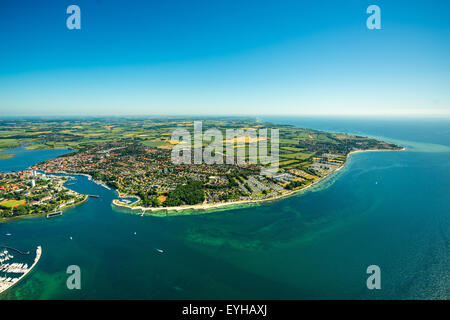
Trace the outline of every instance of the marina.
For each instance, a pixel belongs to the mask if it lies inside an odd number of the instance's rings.
[[[39,245],[36,250],[36,256],[34,260],[32,265],[29,267],[27,263],[16,262],[10,263],[10,262],[14,257],[9,250],[18,252],[22,254],[30,254],[28,253],[23,253],[16,249],[2,246],[3,250],[4,251],[0,251],[0,294],[7,290],[24,278],[35,266],[39,260],[42,253],[42,249]]]

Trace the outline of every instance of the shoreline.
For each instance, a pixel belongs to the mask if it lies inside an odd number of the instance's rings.
[[[6,218],[4,217],[0,218],[0,224],[17,220],[30,218],[37,218],[43,216],[45,216],[51,212],[43,212],[41,213],[35,213],[16,216]],[[59,211],[66,211],[66,209],[70,209],[86,202],[89,197],[87,194],[79,194],[85,197],[84,198],[84,199],[78,202],[62,207]],[[63,187],[65,188],[72,191],[74,191],[64,186]]]
[[[406,151],[406,146],[399,149],[377,149],[357,150],[351,151],[346,155],[346,160],[342,165],[310,184],[301,189],[293,190],[268,198],[255,200],[244,200],[207,204],[186,205],[174,207],[144,207],[140,206],[134,207],[128,204],[120,202],[120,199],[113,199],[111,203],[113,207],[131,212],[138,211],[142,215],[146,214],[159,217],[185,215],[202,214],[208,213],[225,209],[231,209],[242,205],[246,206],[259,205],[267,202],[280,200],[291,196],[298,195],[306,191],[310,188],[317,185],[338,172],[345,167],[351,154],[369,152]],[[84,176],[99,186],[106,187],[102,181],[95,181],[90,174],[82,173],[70,173],[63,171],[59,172],[43,172],[46,174],[61,174],[69,176]],[[20,219],[31,218],[35,218],[48,213],[34,213],[36,214],[25,215],[7,218],[0,218],[0,223],[8,222]],[[107,187],[110,190],[116,192],[119,198],[132,197],[140,200],[139,196],[125,194],[116,189]],[[84,195],[85,197],[82,201],[65,207],[62,210],[71,208],[82,204],[88,199],[88,195]],[[63,186],[64,188],[71,189]]]
[[[352,154],[366,152],[406,151],[406,147],[401,147],[403,148],[395,150],[387,149],[379,149],[357,150],[352,151],[347,154],[345,162],[339,167],[329,173],[303,188],[286,192],[270,198],[255,200],[242,200],[238,201],[208,204],[187,205],[174,207],[141,207],[143,206],[134,207],[120,202],[117,198],[112,201],[112,205],[119,208],[133,211],[138,210],[142,215],[147,214],[154,216],[165,216],[190,215],[184,211],[193,211],[198,213],[196,214],[208,213],[222,209],[235,206],[244,205],[249,206],[266,202],[279,200],[302,193],[311,187],[314,186],[330,177],[340,171],[347,164],[349,156]],[[168,214],[171,212],[175,214]]]

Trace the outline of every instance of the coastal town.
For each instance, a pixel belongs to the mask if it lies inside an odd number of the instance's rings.
[[[6,173],[0,173],[0,218],[7,218],[37,214],[51,214],[59,211],[63,209],[83,202],[87,197],[77,193],[63,186],[69,177],[64,177],[39,173],[34,170],[21,171]]]
[[[189,208],[207,208],[236,203],[266,201],[295,193],[316,183],[343,166],[351,152],[373,150],[401,150],[398,146],[378,140],[346,134],[331,133],[285,125],[276,125],[279,132],[279,155],[276,174],[262,174],[263,164],[248,161],[250,141],[257,145],[272,138],[254,139],[248,134],[257,130],[273,128],[273,124],[247,119],[223,119],[202,121],[204,129],[213,129],[224,133],[230,129],[243,129],[244,136],[222,141],[225,151],[221,155],[226,159],[229,145],[235,154],[242,150],[246,161],[230,164],[226,162],[210,164],[176,163],[171,156],[173,150],[181,141],[171,140],[171,134],[176,130],[183,129],[187,132],[192,132],[194,122],[187,120],[160,120],[154,119],[132,120],[85,121],[43,122],[29,124],[25,122],[6,122],[2,125],[16,134],[5,136],[5,140],[28,144],[30,148],[72,147],[73,152],[36,164],[27,171],[2,173],[0,183],[0,217],[11,217],[28,214],[57,212],[63,208],[82,202],[87,198],[63,186],[71,174],[85,174],[101,185],[117,190],[121,199],[113,200],[115,206],[152,211]],[[202,153],[209,144],[204,141],[201,146]],[[132,197],[138,200],[132,202],[125,197]],[[64,176],[54,176],[57,172]]]
[[[315,183],[343,166],[350,152],[360,150],[396,150],[396,146],[365,138],[340,135],[341,143],[326,143],[320,144],[310,138],[295,145],[283,144],[279,171],[273,175],[261,175],[261,166],[247,163],[239,164],[174,164],[171,158],[171,148],[163,147],[149,147],[139,142],[131,141],[109,142],[78,152],[46,161],[33,167],[34,169],[46,172],[59,172],[71,174],[83,173],[91,176],[94,180],[118,191],[121,197],[133,196],[140,199],[131,204],[127,201],[113,200],[114,204],[121,207],[147,209],[154,211],[161,209],[206,208],[234,203],[263,201],[277,198],[294,193]],[[291,156],[301,150],[302,154],[298,157]],[[169,145],[177,142],[168,140]]]

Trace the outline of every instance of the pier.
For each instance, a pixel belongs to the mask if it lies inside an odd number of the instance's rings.
[[[48,218],[50,218],[58,216],[62,216],[63,212],[62,211],[58,211],[58,212],[49,213],[45,216]]]
[[[3,246],[0,245],[0,249],[1,248],[17,252],[18,253],[24,255],[29,255],[30,253],[29,251],[25,252],[23,252],[18,249],[12,248],[13,247]]]

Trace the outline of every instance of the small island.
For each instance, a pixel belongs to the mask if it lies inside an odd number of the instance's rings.
[[[51,121],[45,120],[34,122],[23,120],[19,122],[0,122],[4,132],[10,131],[16,133],[4,138],[32,149],[61,148],[70,148],[77,151],[34,165],[32,169],[48,173],[85,174],[90,176],[98,183],[117,190],[121,199],[113,201],[113,205],[139,212],[146,212],[157,215],[177,214],[197,209],[204,210],[232,205],[273,200],[291,195],[306,189],[343,167],[351,153],[365,151],[390,151],[403,149],[397,145],[364,137],[338,133],[332,133],[286,125],[273,124],[245,118],[209,119],[202,120],[204,130],[211,128],[224,132],[228,129],[256,130],[275,128],[279,129],[279,149],[278,172],[273,175],[261,175],[262,164],[242,163],[238,164],[175,164],[171,158],[171,151],[180,141],[171,140],[172,133],[179,128],[193,132],[193,119],[129,119],[109,118],[103,119]],[[0,204],[3,216],[58,210],[62,206],[83,201],[82,196],[69,191],[62,186],[63,177],[54,177],[49,181],[35,180],[36,186],[31,188],[32,178],[23,173],[5,174],[3,185],[17,185],[20,191],[12,190],[0,195],[4,198]],[[224,148],[231,143],[235,154],[239,148],[247,148],[252,137],[242,139],[222,140]],[[131,202],[125,197],[132,197],[138,200]],[[209,143],[204,141],[201,148],[206,148]],[[245,154],[247,161],[249,156],[246,150]],[[261,140],[254,140],[258,145]]]

